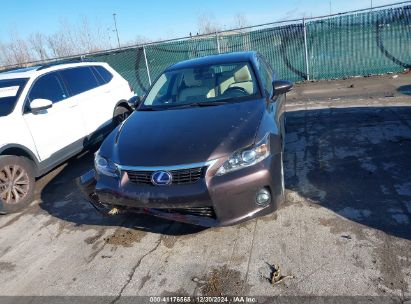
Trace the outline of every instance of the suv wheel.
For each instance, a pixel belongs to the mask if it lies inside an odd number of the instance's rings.
[[[33,165],[31,161],[23,157],[11,156],[0,156],[0,200],[2,204],[0,204],[0,212],[5,213],[15,212],[20,210],[32,202],[34,195],[35,182]]]
[[[130,115],[131,111],[127,108],[122,106],[119,106],[115,109],[114,114],[113,121],[115,126],[119,125],[121,123]]]

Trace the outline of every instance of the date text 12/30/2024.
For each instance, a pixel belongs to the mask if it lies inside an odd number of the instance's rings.
[[[211,296],[197,296],[193,297],[189,296],[160,296],[158,297],[150,297],[150,303],[257,303],[257,299],[253,297],[245,296],[219,296],[215,297]]]

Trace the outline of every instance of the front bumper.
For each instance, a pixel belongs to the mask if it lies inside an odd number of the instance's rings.
[[[235,224],[276,211],[282,199],[281,155],[277,154],[269,157],[256,165],[232,172],[222,176],[216,176],[207,172],[206,176],[194,184],[182,185],[158,186],[137,184],[130,182],[127,173],[122,173],[119,179],[97,174],[92,170],[78,179],[78,184],[83,194],[93,205],[98,210],[105,213],[111,208],[115,207],[121,210],[139,213],[143,213],[167,219],[198,225],[211,227],[216,226],[226,226]],[[263,188],[269,189],[272,197],[271,201],[267,206],[261,207],[256,204],[256,193]]]

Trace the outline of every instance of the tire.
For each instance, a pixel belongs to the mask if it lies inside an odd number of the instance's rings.
[[[33,164],[29,159],[22,157],[5,155],[7,156],[0,156],[0,213],[13,213],[21,210],[30,204],[34,200],[35,180],[35,172]]]
[[[127,108],[123,106],[118,106],[115,110],[114,112],[113,121],[114,126],[117,126],[125,120],[131,113],[131,111]]]
[[[281,174],[280,172],[281,176],[281,194],[283,200],[285,196],[285,189],[284,172],[283,156],[283,152],[281,152],[280,154],[280,158]]]

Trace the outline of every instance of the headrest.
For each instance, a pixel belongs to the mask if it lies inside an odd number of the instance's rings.
[[[184,73],[184,81],[186,86],[188,87],[192,87],[201,86],[201,80],[199,80],[195,79],[195,75],[192,70]]]
[[[246,65],[240,69],[236,72],[234,74],[234,80],[236,83],[243,82],[247,82],[252,80],[251,75],[250,73],[247,65]]]

